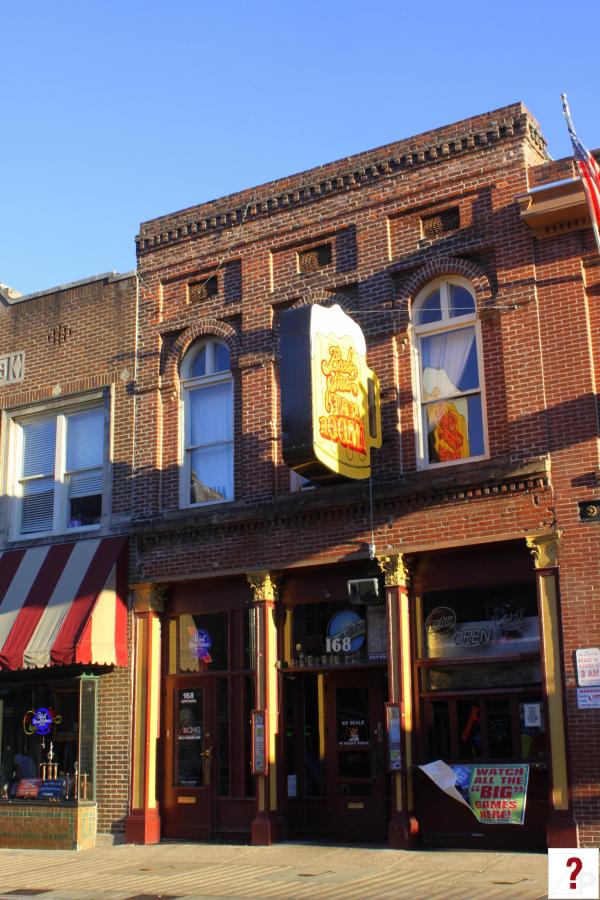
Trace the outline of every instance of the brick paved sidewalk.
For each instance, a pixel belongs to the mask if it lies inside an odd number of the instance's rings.
[[[170,900],[177,898],[248,900],[394,900],[437,900],[492,900],[496,898],[542,898],[546,896],[547,860],[546,854],[493,853],[454,851],[429,851],[409,852],[284,842],[271,848],[214,844],[163,843],[156,846],[108,845],[84,852],[0,850],[0,900],[38,897],[42,900]]]

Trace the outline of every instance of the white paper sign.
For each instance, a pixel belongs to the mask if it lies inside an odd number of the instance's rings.
[[[548,900],[565,900],[565,898],[585,898],[591,900],[597,900],[599,883],[599,849],[562,848],[558,849],[548,849]]]
[[[577,705],[579,709],[588,708],[600,708],[600,687],[596,688],[584,687],[586,688],[577,688]]]
[[[596,647],[594,648],[582,648],[576,650],[577,681],[580,687],[600,686],[600,648]]]
[[[524,723],[525,727],[534,727],[541,728],[541,707],[540,703],[523,703],[524,719]]]

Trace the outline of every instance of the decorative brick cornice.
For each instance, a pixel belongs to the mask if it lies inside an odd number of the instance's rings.
[[[482,269],[470,261],[456,257],[447,256],[434,258],[427,262],[406,279],[401,286],[397,299],[405,309],[410,308],[410,304],[419,292],[428,282],[440,277],[456,275],[461,276],[468,280],[474,289],[479,310],[485,309],[492,301],[493,293],[489,278]]]
[[[142,224],[140,235],[136,239],[138,256],[202,235],[235,228],[280,212],[302,207],[326,197],[344,193],[421,167],[438,164],[448,159],[479,152],[485,148],[521,138],[532,144],[542,156],[547,156],[546,143],[533,119],[520,103],[476,118],[420,135],[285,179],[262,186],[253,191],[247,191]]]
[[[165,361],[164,374],[164,384],[174,384],[182,358],[188,349],[195,341],[204,336],[217,337],[224,341],[229,349],[231,366],[233,369],[237,366],[241,351],[241,343],[238,335],[234,328],[227,323],[217,319],[206,318],[198,321],[188,328],[179,336],[170,349]]]
[[[363,515],[366,523],[369,507],[368,485],[347,484],[312,492],[280,495],[267,502],[250,506],[234,503],[208,507],[202,510],[174,512],[170,517],[135,523],[131,527],[132,534],[142,537],[144,544],[159,543],[172,536],[176,542],[182,534],[239,535],[261,533],[267,528],[293,527],[294,522],[312,522],[317,529],[325,522],[342,520],[350,516],[357,522]],[[492,498],[547,490],[549,481],[544,458],[512,465],[496,461],[471,464],[453,472],[414,472],[397,483],[375,485],[373,496],[376,512],[383,516],[398,515],[405,507],[425,509],[446,504],[484,501]]]

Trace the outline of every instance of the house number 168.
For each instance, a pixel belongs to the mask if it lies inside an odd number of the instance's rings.
[[[348,652],[351,650],[351,641],[350,637],[345,637],[341,638],[337,637],[326,637],[326,651],[337,653],[341,651]]]

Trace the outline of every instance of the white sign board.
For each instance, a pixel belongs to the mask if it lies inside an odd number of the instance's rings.
[[[600,686],[600,648],[595,647],[593,648],[584,648],[576,650],[577,681],[580,687]]]
[[[586,708],[600,708],[600,687],[585,687],[583,688],[577,688],[577,705],[579,709]]]
[[[541,715],[541,703],[524,703],[523,706],[524,721],[525,727],[532,727],[541,728],[542,724]]]

